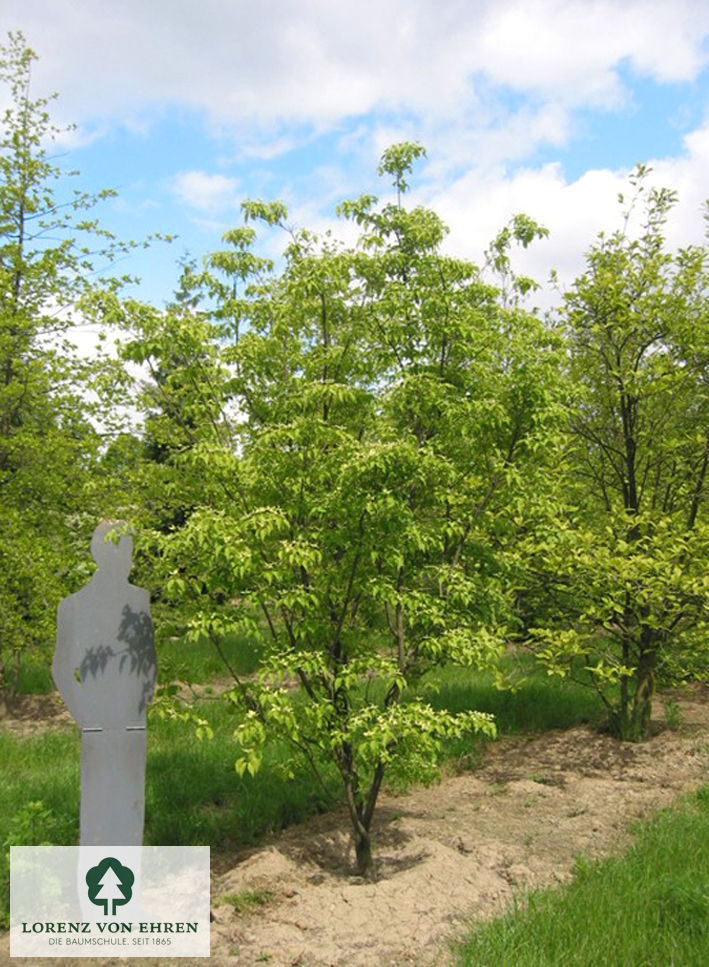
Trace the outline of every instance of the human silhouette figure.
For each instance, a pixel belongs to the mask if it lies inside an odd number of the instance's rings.
[[[128,583],[132,553],[132,538],[124,534],[117,545],[106,540],[106,535],[118,525],[105,521],[96,527],[90,548],[98,570],[80,591],[66,597],[59,606],[57,616],[57,638],[52,670],[55,685],[82,731],[80,845],[142,845],[143,834],[146,745],[146,710],[155,690],[156,662],[148,591]]]

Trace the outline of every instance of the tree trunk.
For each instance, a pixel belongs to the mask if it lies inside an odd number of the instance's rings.
[[[630,676],[625,674],[621,676],[620,685],[620,714],[623,718],[627,713],[629,701],[629,684]],[[631,648],[627,633],[624,633],[622,641],[622,657],[623,665],[627,668],[630,661]],[[624,617],[626,621],[629,609],[627,605],[627,591],[626,594],[626,613]]]
[[[655,675],[656,653],[655,648],[647,648],[641,652],[636,675],[636,687],[633,700],[632,715],[633,730],[634,734],[631,741],[640,741],[649,737],[652,707],[652,701],[655,690]]]
[[[343,781],[346,801],[352,825],[356,858],[356,871],[359,875],[367,876],[371,868],[372,863],[371,842],[369,831],[369,824],[366,823],[364,813],[364,805],[359,797],[358,778],[352,769],[351,751],[345,746],[344,762],[339,763]]]
[[[13,677],[10,691],[10,695],[13,699],[17,696],[19,688],[19,683],[21,663],[21,652],[19,648],[14,651],[13,660]]]
[[[371,876],[374,870],[370,830],[373,816],[385,768],[384,764],[380,761],[376,768],[372,783],[365,801],[359,797],[359,784],[358,777],[352,772],[343,776],[346,800],[352,826],[354,840],[356,861],[356,874],[366,877]],[[351,769],[351,758],[349,761]]]
[[[655,690],[655,669],[657,653],[655,647],[646,647],[641,650],[634,678],[635,689],[631,698],[626,694],[621,702],[613,731],[621,740],[635,742],[643,741],[649,737],[651,724],[652,702]]]
[[[368,830],[365,830],[361,827],[355,831],[355,842],[356,864],[357,873],[362,876],[368,876],[372,868],[372,861],[371,838]]]

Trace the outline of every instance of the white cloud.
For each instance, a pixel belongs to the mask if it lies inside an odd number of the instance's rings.
[[[198,170],[182,171],[176,175],[171,186],[173,192],[181,203],[204,213],[217,213],[238,208],[242,198],[238,190],[239,180],[220,174],[211,174]]]
[[[48,5],[45,0],[4,0],[4,22],[22,29],[41,57],[36,69],[38,83],[59,89],[70,114],[78,119],[127,115],[159,105],[179,103],[205,111],[216,123],[270,125],[274,122],[330,124],[341,118],[382,108],[440,116],[483,111],[479,81],[501,85],[565,105],[617,106],[624,96],[619,70],[623,64],[660,81],[692,79],[707,60],[703,41],[709,28],[709,6],[702,0],[481,0],[475,2],[416,0],[303,0],[297,5],[287,0],[264,0],[257,4],[240,0],[126,0],[112,4],[83,0]]]
[[[263,160],[267,161],[289,152],[295,148],[303,145],[312,139],[312,135],[301,139],[288,135],[275,136],[262,142],[257,142],[244,144],[239,147],[239,158]]]
[[[563,286],[568,286],[583,268],[584,253],[602,230],[608,234],[621,227],[621,207],[618,202],[619,192],[629,198],[633,192],[628,180],[629,170],[591,169],[573,181],[567,180],[559,163],[509,173],[501,168],[484,172],[472,170],[449,185],[443,185],[425,199],[451,228],[446,245],[450,251],[481,263],[485,248],[500,228],[516,213],[525,212],[550,230],[550,237],[512,255],[517,269],[545,283],[551,269],[557,269]],[[681,156],[650,161],[649,185],[676,189],[679,201],[671,213],[666,228],[667,243],[670,248],[702,243],[704,238],[703,204],[709,192],[706,175],[709,165],[709,126],[708,122],[685,138]],[[540,299],[543,304],[550,303],[548,297]]]
[[[662,0],[525,0],[500,4],[482,33],[478,49],[478,65],[490,78],[523,91],[537,91],[562,102],[614,108],[624,98],[618,68],[625,60],[637,71],[660,81],[691,80],[706,62],[701,40],[709,26],[709,11],[705,3],[677,2],[668,3]]]

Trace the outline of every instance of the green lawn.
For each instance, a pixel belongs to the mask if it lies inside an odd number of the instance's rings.
[[[423,693],[433,707],[456,712],[474,709],[494,714],[500,733],[508,734],[565,729],[579,724],[598,723],[604,715],[604,706],[593,689],[572,681],[550,676],[534,664],[530,655],[506,656],[500,663],[503,672],[525,678],[517,689],[500,689],[495,687],[493,673],[449,666],[430,675],[429,680],[437,686],[437,690]]]

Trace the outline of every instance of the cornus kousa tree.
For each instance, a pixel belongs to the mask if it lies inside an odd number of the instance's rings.
[[[178,420],[185,445],[171,456],[173,491],[191,511],[178,529],[155,537],[164,571],[164,591],[192,609],[194,631],[218,639],[229,629],[246,630],[265,657],[258,680],[237,680],[229,699],[245,708],[238,771],[256,773],[267,736],[285,736],[318,772],[326,762],[336,769],[351,822],[358,871],[366,874],[372,866],[371,826],[382,782],[432,781],[445,739],[467,732],[494,733],[492,718],[473,710],[456,715],[432,709],[417,688],[429,671],[448,662],[485,667],[503,648],[509,614],[502,553],[513,516],[534,474],[526,472],[555,420],[554,349],[541,323],[515,305],[505,308],[473,264],[441,254],[444,225],[425,208],[404,208],[405,178],[422,148],[404,143],[385,152],[380,171],[393,177],[398,199],[382,205],[370,195],[342,204],[340,212],[360,227],[359,245],[352,249],[287,226],[287,213],[280,203],[245,202],[246,224],[224,236],[229,248],[210,257],[203,273],[190,275],[192,325],[213,327],[215,356],[191,384],[189,424],[181,407],[162,406],[163,418]],[[255,220],[291,233],[280,275],[252,251]],[[164,349],[138,310],[122,308],[124,324],[134,332],[126,348],[133,358],[152,359]],[[183,393],[189,365],[177,381]]]
[[[706,504],[709,446],[707,250],[698,246],[671,253],[666,250],[663,225],[676,197],[671,191],[645,188],[647,171],[640,167],[634,175],[635,207],[644,203],[644,221],[635,231],[629,206],[621,231],[600,239],[587,255],[586,270],[567,295],[562,317],[568,336],[571,378],[576,392],[568,427],[570,460],[563,474],[567,490],[545,535],[533,534],[527,559],[536,560],[552,594],[547,627],[536,632],[540,655],[554,673],[584,667],[607,700],[612,728],[622,738],[637,740],[649,735],[653,693],[658,673],[671,680],[691,676],[707,666],[707,626],[709,539]]]

